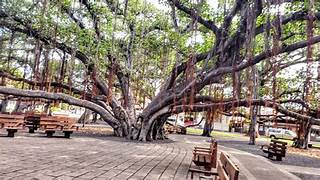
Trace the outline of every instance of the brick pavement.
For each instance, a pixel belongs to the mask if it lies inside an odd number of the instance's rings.
[[[176,142],[160,143],[149,143],[133,142],[127,141],[121,138],[111,137],[83,137],[75,136],[70,139],[58,138],[47,138],[42,135],[36,134],[32,135],[25,133],[17,133],[15,138],[0,137],[0,180],[5,179],[24,179],[22,180],[33,179],[45,180],[54,179],[62,179],[66,180],[71,179],[132,179],[186,179],[187,171],[191,161],[191,151],[192,145],[188,146]]]
[[[185,135],[171,135],[170,140],[148,143],[144,143],[133,141],[128,141],[123,138],[91,136],[92,137],[80,136],[74,136],[70,139],[58,138],[46,138],[44,134],[29,134],[25,132],[18,132],[15,138],[0,137],[0,180],[12,179],[23,180],[33,179],[34,180],[48,180],[52,179],[61,180],[77,179],[82,180],[88,179],[103,180],[107,179],[122,180],[126,179],[135,180],[154,180],[159,179],[163,180],[172,179],[182,180],[186,179],[192,156],[192,148],[197,145],[202,146],[210,145],[206,142],[209,138],[199,136]],[[296,177],[275,165],[265,158],[231,148],[227,148],[219,145],[218,149],[226,151],[232,155],[232,159],[239,165],[240,171],[240,180],[249,179],[296,179]],[[266,176],[267,172],[272,172],[272,176]]]

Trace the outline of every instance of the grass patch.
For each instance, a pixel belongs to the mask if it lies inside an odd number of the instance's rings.
[[[243,135],[237,133],[233,133],[218,131],[213,131],[211,134],[211,136],[216,137],[214,136],[225,137],[229,137],[234,138],[239,137],[243,137]],[[191,128],[187,128],[187,134],[190,134],[201,135],[203,131],[202,129]]]
[[[320,144],[313,144],[312,147],[320,148]]]
[[[192,134],[201,135],[203,130],[202,129],[188,128],[187,129],[187,134]]]
[[[234,133],[225,132],[219,131],[215,131],[210,134],[213,136],[228,137],[235,138],[239,137],[243,137],[243,135],[242,134]]]

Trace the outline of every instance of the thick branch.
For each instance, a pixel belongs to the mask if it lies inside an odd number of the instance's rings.
[[[198,22],[214,32],[216,36],[217,35],[218,35],[220,30],[219,29],[214,23],[214,22],[210,20],[206,20],[196,13],[195,10],[189,8],[185,6],[178,0],[168,0],[169,2],[174,4],[178,9],[184,12],[190,16],[190,17],[194,17]]]
[[[74,105],[87,108],[97,113],[111,126],[115,129],[119,129],[119,125],[116,119],[106,110],[100,106],[89,101],[85,100],[81,100],[65,94],[61,93],[51,93],[43,91],[35,90],[23,90],[15,88],[10,88],[2,86],[0,86],[0,92],[1,94],[12,95],[21,97],[40,98],[51,100],[55,100],[62,101],[71,105]]]
[[[280,17],[281,20],[281,24],[284,25],[294,21],[301,20],[305,20],[309,19],[307,11],[298,11],[288,15],[284,15]],[[256,28],[256,35],[261,33],[264,32],[266,26],[267,26],[266,24],[262,24]],[[320,19],[320,13],[315,11],[314,16],[316,19]],[[279,21],[275,20],[270,23],[273,25],[274,25]]]
[[[62,11],[63,11],[77,24],[81,29],[85,29],[85,26],[81,20],[76,17],[75,16],[71,9],[67,7],[62,4],[61,7]]]
[[[241,4],[242,4],[244,0],[237,0],[232,8],[229,13],[225,16],[224,21],[222,26],[223,28],[221,29],[226,30],[229,28],[229,27],[231,23],[233,18],[236,14],[237,13],[238,13],[241,8]]]
[[[89,2],[87,1],[89,0],[80,0],[80,4],[81,2],[87,9],[90,14],[93,21],[93,23],[96,35],[98,39],[101,39],[101,33],[99,27],[99,18],[96,14],[93,8]]]
[[[254,57],[253,60],[244,62],[238,65],[234,68],[232,66],[222,67],[214,69],[211,70],[205,77],[201,83],[208,84],[213,77],[220,76],[229,73],[233,72],[237,72],[244,69],[254,65],[265,59],[275,56],[279,54],[291,52],[298,49],[303,48],[309,45],[315,44],[320,42],[320,36],[317,36],[312,38],[307,41],[301,41],[287,46],[283,46],[279,48],[279,52],[276,54],[272,53],[270,50],[264,52]]]

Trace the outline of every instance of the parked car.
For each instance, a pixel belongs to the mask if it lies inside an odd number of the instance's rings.
[[[320,142],[320,133],[316,131],[311,131],[310,138],[311,141],[315,141]]]
[[[290,130],[275,128],[269,128],[268,130],[267,128],[266,134],[268,137],[278,139],[286,139],[295,140],[297,138],[297,134],[294,132]]]

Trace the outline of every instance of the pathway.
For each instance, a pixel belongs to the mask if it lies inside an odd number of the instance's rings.
[[[164,142],[150,143],[144,143],[127,141],[121,138],[111,137],[93,137],[75,136],[70,139],[58,138],[47,138],[42,134],[32,134],[18,132],[15,138],[0,137],[0,180],[9,179],[39,179],[43,180],[50,179],[109,179],[115,179],[119,180],[126,179],[148,179],[152,180],[157,179],[186,179],[187,173],[192,157],[192,148],[196,145],[208,145],[207,138],[196,136],[170,135],[171,139]],[[274,165],[263,157],[230,148],[219,146],[219,149],[227,151],[231,154],[233,159],[240,166],[240,179],[296,179],[297,177],[283,170],[279,170],[278,166]]]

